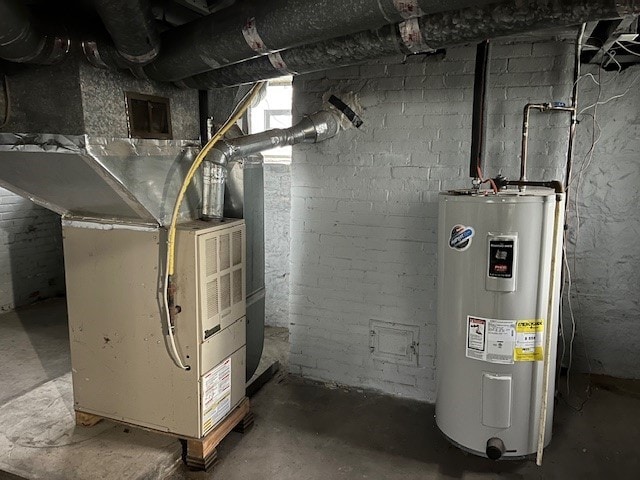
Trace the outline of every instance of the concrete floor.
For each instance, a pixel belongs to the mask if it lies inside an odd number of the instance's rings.
[[[68,357],[64,303],[53,300],[17,312],[0,316],[0,347],[5,360],[0,380],[0,471],[13,472],[0,478],[85,479],[152,479],[169,478],[179,480],[242,479],[403,479],[538,479],[616,479],[637,478],[640,470],[640,422],[637,414],[640,404],[638,383],[596,378],[592,396],[579,413],[562,401],[557,406],[552,445],[545,451],[545,465],[540,469],[531,461],[506,461],[495,463],[466,454],[451,445],[438,433],[433,420],[433,406],[354,389],[335,388],[289,376],[282,372],[253,397],[252,404],[256,418],[254,428],[244,435],[232,432],[219,447],[219,462],[211,473],[189,472],[178,460],[178,444],[170,438],[106,422],[90,429],[74,427],[72,413]],[[269,328],[265,346],[266,364],[276,359],[286,362],[286,330]]]

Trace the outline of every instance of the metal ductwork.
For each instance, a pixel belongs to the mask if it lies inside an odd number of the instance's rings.
[[[82,49],[88,61],[95,66],[101,68],[133,68],[148,64],[156,58],[160,51],[160,36],[156,26],[155,18],[148,0],[94,0],[94,5],[113,41],[113,45],[97,41],[82,41]]]
[[[203,194],[202,217],[206,219],[222,218],[224,210],[224,187],[228,164],[233,161],[251,156],[272,148],[303,143],[317,143],[333,137],[337,134],[340,128],[340,122],[336,114],[328,111],[319,111],[303,119],[295,125],[286,129],[274,129],[255,134],[243,136],[218,142],[213,148],[203,163]]]
[[[63,59],[70,50],[70,41],[68,37],[52,35],[42,31],[34,22],[23,2],[11,0],[0,0],[0,58],[12,62],[48,65],[53,64]]]
[[[264,56],[211,71],[177,82],[179,86],[204,90],[250,83],[254,82],[258,79],[269,79],[285,75],[309,73],[371,60],[389,55],[414,53],[404,44],[397,25],[387,25],[377,30],[370,30],[313,44],[290,49],[279,53]]]
[[[0,186],[26,198],[69,219],[91,219],[101,221],[165,226],[171,222],[173,208],[181,186],[199,149],[199,143],[180,140],[123,139],[88,136],[74,136],[39,134],[20,134],[0,133]],[[200,202],[201,181],[196,177],[179,213],[180,220],[197,219]]]
[[[175,81],[271,52],[380,27],[424,14],[490,3],[495,0],[470,1],[464,0],[437,1],[431,0],[360,0],[356,1],[328,0],[314,4],[306,0],[271,0],[267,2],[254,0],[238,3],[231,12],[218,15],[211,15],[169,31],[162,36],[163,50],[156,60],[144,69],[149,78],[159,81]]]
[[[521,2],[513,1],[428,15],[391,26],[386,26],[374,31],[363,31],[356,34],[291,49],[222,68],[186,79],[177,84],[191,88],[208,89],[245,84],[289,74],[303,74],[357,63],[399,53],[422,53],[449,46],[555,27],[569,26],[604,18],[615,18],[626,15],[640,13],[640,0],[628,0],[624,2],[612,0],[549,0],[537,2]]]
[[[126,60],[135,64],[146,64],[156,58],[160,50],[160,37],[155,25],[155,20],[148,0],[94,0],[95,7],[112,39],[119,54]]]

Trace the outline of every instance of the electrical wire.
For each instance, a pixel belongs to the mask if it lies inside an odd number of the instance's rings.
[[[592,73],[583,74],[575,83],[585,78],[590,78],[598,88],[596,101],[592,104],[579,111],[578,116],[585,115],[592,117],[591,144],[583,159],[582,163],[576,174],[568,180],[568,185],[572,186],[573,191],[576,228],[573,258],[573,270],[576,272],[578,243],[580,236],[580,228],[581,218],[579,202],[580,194],[586,174],[593,161],[596,148],[602,137],[602,129],[598,121],[598,111],[599,107],[626,96],[640,78],[640,74],[633,79],[624,92],[612,96],[605,100],[601,100],[604,86],[616,80],[622,71],[622,67],[615,57],[615,51],[611,50],[605,53],[618,67],[617,72],[606,82],[602,82],[602,68],[606,58],[604,56],[600,66],[597,79]],[[577,407],[569,403],[571,370],[573,365],[574,345],[576,335],[577,325],[572,299],[572,278],[565,242],[564,251],[564,264],[567,282],[567,305],[569,309],[572,330],[569,342],[569,354],[566,383],[567,395],[566,403],[574,410],[581,411],[591,395],[591,381],[592,367],[584,335],[579,335],[583,346],[588,369],[588,383],[586,389],[586,396]],[[563,331],[563,349],[562,360],[564,360],[565,352],[565,337]],[[585,113],[592,109],[593,113]],[[569,191],[568,196],[573,192]]]
[[[174,330],[175,326],[171,323],[170,304],[170,296],[171,279],[174,273],[175,259],[175,239],[180,208],[184,199],[187,189],[201,164],[213,147],[242,116],[259,94],[266,82],[259,82],[254,85],[222,126],[203,147],[194,160],[179,191],[174,208],[170,225],[168,230],[167,247],[167,253],[162,287],[164,308],[167,321],[169,339],[174,359],[177,365],[184,370],[190,370],[190,366],[183,363],[178,351],[175,339]]]
[[[635,56],[639,56],[640,58],[640,53],[632,51],[625,46],[619,41],[614,42],[621,48],[630,54]],[[630,42],[637,45],[640,44],[639,42]]]

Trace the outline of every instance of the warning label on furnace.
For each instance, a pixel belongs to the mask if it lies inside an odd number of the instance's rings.
[[[516,331],[516,341],[514,357],[516,361],[543,361],[544,322],[540,319],[534,320],[522,320],[517,322]]]
[[[492,363],[507,364],[512,364],[514,361],[514,349],[516,341],[516,321],[491,319],[471,316],[467,316],[467,330],[466,357],[475,359]]]
[[[202,378],[202,416],[203,432],[205,433],[223,419],[226,414],[230,411],[231,403],[231,358],[227,358],[226,360],[205,374]]]

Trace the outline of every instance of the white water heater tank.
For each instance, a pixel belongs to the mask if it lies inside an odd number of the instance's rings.
[[[525,456],[536,452],[543,390],[543,359],[545,355],[545,335],[550,335],[550,383],[544,443],[551,441],[557,334],[564,197],[547,188],[527,191],[503,191],[495,195],[472,191],[448,192],[439,195],[437,384],[436,421],[439,428],[454,444],[472,453],[492,458]],[[550,330],[547,315],[551,275],[555,275],[553,316]],[[551,272],[555,213],[558,211],[556,263]],[[557,209],[556,198],[562,203]]]

